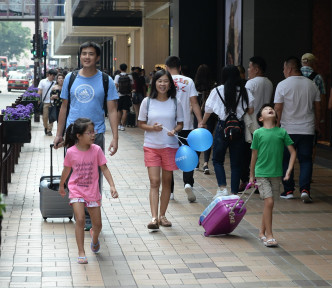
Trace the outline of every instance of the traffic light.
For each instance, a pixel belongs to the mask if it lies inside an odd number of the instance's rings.
[[[43,56],[43,39],[41,35],[41,33],[39,33],[38,36],[38,42],[37,40],[38,44],[37,42],[38,47],[37,52],[38,50],[38,58],[42,58]]]
[[[42,55],[43,57],[47,56],[47,44],[43,44],[43,48]]]
[[[36,39],[36,35],[34,33],[33,38],[34,39],[30,40],[30,43],[32,43],[32,47],[31,52],[34,58],[31,59],[34,60],[34,59],[37,55]]]

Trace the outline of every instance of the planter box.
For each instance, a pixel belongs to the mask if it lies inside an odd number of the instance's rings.
[[[11,120],[7,121],[3,121],[3,135],[4,143],[8,144],[17,143],[30,143],[31,141],[31,121],[29,120]]]
[[[36,111],[38,108],[38,100],[24,100],[20,101],[20,105],[21,104],[25,106],[31,103],[34,105],[34,113],[36,113]]]

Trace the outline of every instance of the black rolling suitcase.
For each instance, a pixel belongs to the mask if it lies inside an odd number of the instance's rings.
[[[40,195],[40,209],[42,216],[45,220],[48,218],[64,218],[68,217],[71,220],[73,216],[73,212],[72,208],[69,204],[68,193],[68,189],[65,197],[63,197],[58,193],[60,180],[61,176],[57,175],[53,177],[53,159],[52,155],[53,149],[54,144],[50,144],[50,155],[51,159],[50,166],[50,176],[42,176],[40,179],[40,185],[39,189]]]

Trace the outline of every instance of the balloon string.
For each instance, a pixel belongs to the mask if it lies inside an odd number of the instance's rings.
[[[182,145],[186,145],[178,138],[185,139],[185,140],[188,139],[183,137],[176,135],[178,134],[174,134],[174,135]],[[163,126],[161,127],[167,131],[168,132],[172,132],[170,130]]]

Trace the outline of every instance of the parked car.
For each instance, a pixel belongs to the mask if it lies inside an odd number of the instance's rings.
[[[25,74],[21,74],[18,73],[10,75],[8,82],[8,83],[7,89],[9,93],[12,89],[19,90],[26,90],[29,86],[29,82],[28,78]]]

